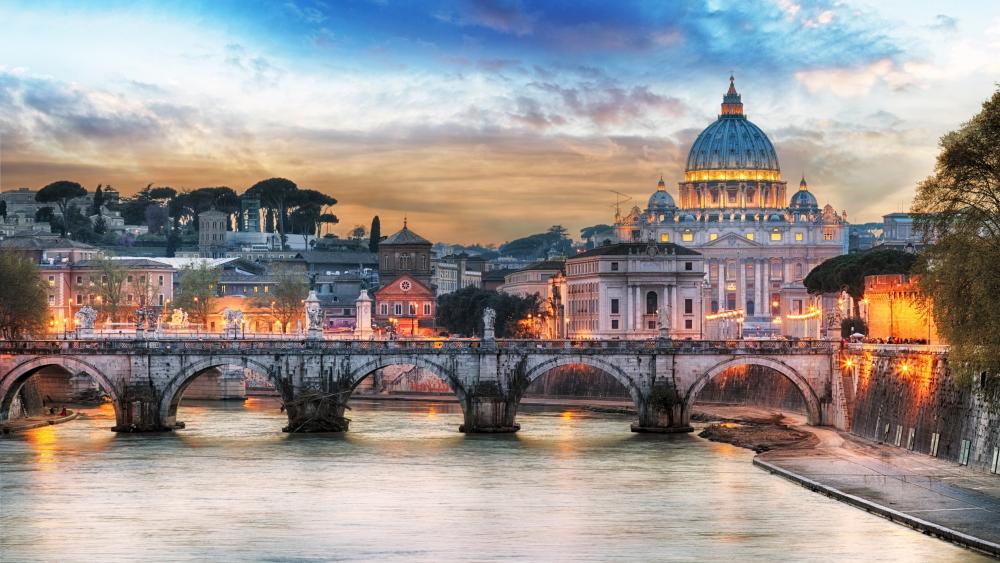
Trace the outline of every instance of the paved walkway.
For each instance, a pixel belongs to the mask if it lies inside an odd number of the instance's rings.
[[[875,444],[831,429],[798,425],[794,427],[814,433],[819,441],[817,445],[770,451],[757,456],[754,464],[800,483],[809,488],[920,530],[1000,557],[1000,476],[986,473],[896,447]]]
[[[6,434],[23,431],[50,425],[58,424],[72,420],[78,417],[79,413],[74,410],[69,410],[67,416],[53,415],[41,415],[9,420],[0,423],[0,434]]]

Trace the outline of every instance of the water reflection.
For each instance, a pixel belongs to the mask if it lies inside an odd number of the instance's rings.
[[[457,405],[444,403],[354,402],[352,432],[342,435],[289,435],[279,431],[286,422],[275,401],[256,398],[243,403],[183,403],[177,415],[188,427],[171,434],[136,436],[110,433],[114,414],[98,408],[73,423],[40,429],[0,442],[0,550],[3,561],[106,560],[199,561],[204,560],[531,560],[802,560],[969,561],[977,555],[819,496],[750,466],[751,452],[685,435],[659,436],[630,434],[628,417],[573,410],[526,408],[518,415],[523,430],[515,435],[465,436],[456,431],[462,417]]]

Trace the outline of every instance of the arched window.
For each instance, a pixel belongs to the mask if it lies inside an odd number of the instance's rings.
[[[658,307],[658,299],[656,291],[649,291],[646,295],[646,314],[656,314]]]

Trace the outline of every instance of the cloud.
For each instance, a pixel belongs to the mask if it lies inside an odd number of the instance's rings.
[[[519,0],[466,0],[458,3],[453,10],[441,12],[435,15],[439,20],[462,26],[475,26],[487,28],[497,32],[519,36],[531,34],[539,17],[539,13],[526,11]]]
[[[958,19],[953,17],[942,14],[937,14],[934,19],[934,23],[929,26],[932,30],[948,33],[956,32],[958,28]]]
[[[654,93],[646,85],[637,85],[627,89],[617,86],[582,83],[572,87],[547,82],[533,84],[538,90],[557,95],[567,109],[578,117],[582,117],[600,127],[618,125],[653,114],[665,117],[679,116],[687,108],[679,99]]]

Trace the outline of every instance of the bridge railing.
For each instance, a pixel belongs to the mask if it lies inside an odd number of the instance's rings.
[[[219,352],[234,353],[258,351],[287,351],[298,350],[342,352],[350,351],[390,353],[394,351],[414,352],[469,351],[484,347],[513,351],[577,351],[583,353],[590,351],[697,354],[722,353],[762,353],[766,354],[831,353],[841,345],[837,342],[814,340],[789,341],[775,340],[538,340],[503,339],[487,342],[475,339],[327,340],[311,340],[299,338],[278,339],[205,339],[94,339],[9,341],[0,342],[0,353],[59,353],[174,352]],[[910,348],[921,348],[914,345],[898,345]]]
[[[846,346],[852,352],[884,352],[905,353],[909,352],[916,353],[934,353],[939,354],[949,352],[950,346],[946,345],[902,344],[866,343],[851,343]]]

